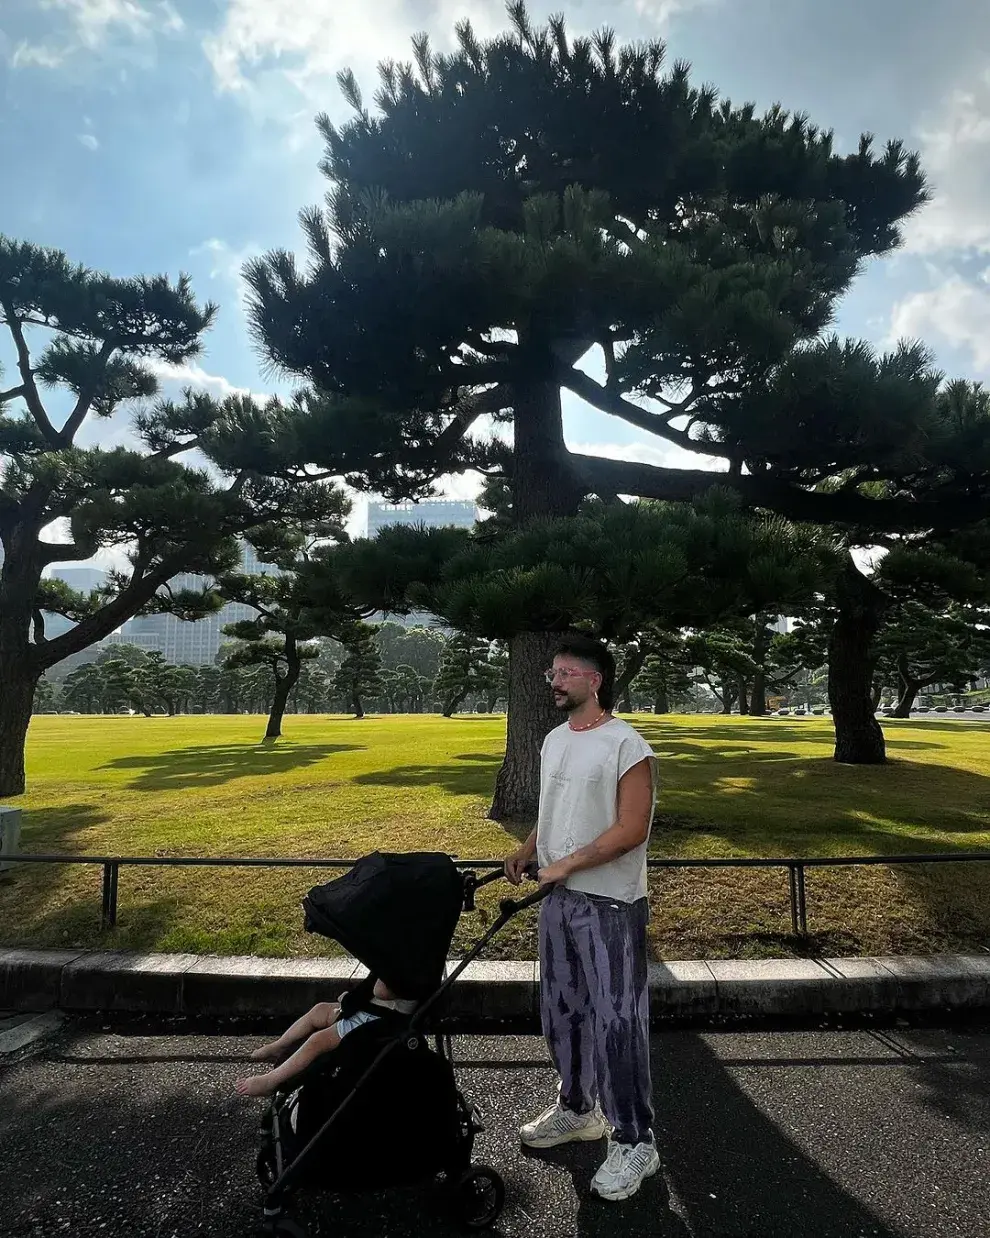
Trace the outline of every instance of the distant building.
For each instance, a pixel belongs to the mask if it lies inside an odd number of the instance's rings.
[[[171,614],[144,615],[130,620],[107,641],[113,644],[132,644],[148,652],[159,651],[169,663],[179,665],[201,665],[214,663],[223,641],[230,639],[223,634],[223,626],[258,617],[252,607],[238,603],[228,603],[217,613],[197,621],[184,621]],[[242,542],[241,570],[248,574],[280,574],[281,568],[260,562],[253,547]],[[208,583],[205,577],[187,573],[174,578],[169,582],[173,589],[199,591]]]
[[[382,529],[399,525],[433,528],[450,527],[473,528],[478,518],[477,504],[472,501],[450,500],[429,500],[416,503],[412,502],[393,504],[369,502],[367,510],[366,536],[375,537]],[[436,617],[426,612],[414,612],[408,615],[389,615],[388,620],[406,627],[435,626]],[[385,615],[372,616],[372,622],[383,622]]]
[[[472,529],[477,520],[477,505],[472,501],[448,500],[430,500],[416,503],[410,502],[394,504],[368,502],[366,536],[373,537],[383,528],[398,525],[415,526],[420,525],[430,528],[453,526]]]
[[[105,585],[108,578],[107,572],[93,567],[68,567],[56,566],[51,569],[51,577],[63,582],[76,591],[87,594]]]

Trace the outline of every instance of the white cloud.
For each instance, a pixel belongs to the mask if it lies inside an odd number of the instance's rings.
[[[40,45],[33,45],[26,42],[21,42],[14,51],[10,63],[13,68],[34,67],[53,69],[58,68],[62,63],[65,57],[66,51]]]
[[[91,133],[77,134],[77,138],[81,145],[94,152],[99,148],[99,140]]]
[[[990,268],[977,284],[957,274],[950,274],[932,288],[910,294],[895,305],[891,317],[890,344],[902,339],[929,339],[936,335],[951,345],[968,350],[978,371],[990,375]]]
[[[189,251],[191,257],[209,256],[211,263],[209,279],[223,278],[238,284],[241,277],[241,272],[245,262],[261,253],[263,248],[252,241],[239,248],[234,248],[221,239],[213,237],[207,240]]]
[[[169,0],[40,0],[40,8],[61,18],[63,23],[62,38],[59,44],[32,45],[24,42],[16,49],[11,62],[14,67],[59,68],[69,56],[79,52],[93,53],[102,50],[109,41],[122,36],[131,41],[146,41],[158,34],[177,34],[184,30],[184,21]]]
[[[635,11],[640,16],[653,20],[658,26],[665,27],[677,16],[682,13],[706,5],[713,4],[717,0],[634,0]]]
[[[256,71],[276,62],[288,82],[304,96],[326,105],[336,71],[352,65],[360,78],[367,77],[379,60],[392,56],[410,59],[409,38],[426,24],[436,33],[437,46],[453,40],[455,22],[468,17],[481,38],[504,26],[504,6],[499,0],[435,0],[427,24],[402,0],[320,0],[229,0],[222,24],[204,41],[204,50],[213,69],[218,90],[250,93]],[[372,94],[376,79],[366,82]]]
[[[973,249],[983,253],[990,253],[990,152],[990,70],[989,66],[965,88],[956,89],[947,99],[940,112],[921,130],[922,163],[931,180],[933,199],[905,228],[906,248],[918,253]]]
[[[175,364],[159,360],[148,360],[147,367],[160,381],[171,382],[204,390],[218,399],[224,399],[230,396],[251,394],[250,389],[233,385],[225,377],[208,373],[197,364],[192,362]]]

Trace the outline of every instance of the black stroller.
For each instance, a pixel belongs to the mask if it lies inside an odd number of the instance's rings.
[[[336,1193],[440,1182],[457,1218],[469,1229],[484,1229],[494,1224],[504,1205],[505,1184],[494,1168],[471,1164],[474,1140],[484,1128],[480,1114],[458,1089],[453,1069],[451,1039],[441,1031],[442,1001],[456,979],[515,914],[543,898],[548,888],[518,900],[502,900],[498,917],[457,967],[444,979],[448,953],[461,910],[473,910],[476,889],[503,876],[499,869],[480,879],[472,872],[461,873],[447,855],[426,853],[396,855],[375,853],[356,862],[345,876],[311,890],[303,902],[306,929],[336,940],[371,973],[341,999],[342,1018],[367,1009],[378,1017],[345,1035],[338,1048],[274,1095],[263,1119],[257,1169],[266,1192],[263,1233],[284,1238],[306,1238],[303,1228],[286,1214],[289,1198],[298,1188]],[[377,978],[395,993],[420,1003],[409,1016],[369,1005]],[[386,1135],[389,1155],[356,1165],[352,1150],[378,1142]]]

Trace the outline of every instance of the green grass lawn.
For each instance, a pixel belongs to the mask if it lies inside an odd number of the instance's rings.
[[[514,834],[484,817],[504,741],[504,719],[289,717],[286,740],[262,747],[263,720],[256,717],[43,717],[31,724],[23,849],[29,851],[158,855],[357,856],[373,849],[441,849],[466,857],[501,856],[514,845]],[[886,722],[890,762],[885,768],[846,768],[831,762],[831,727],[826,719],[634,718],[661,760],[662,790],[652,848],[658,856],[834,855],[990,849],[990,725],[944,721]],[[785,872],[726,870],[657,872],[651,880],[652,934],[658,957],[780,956],[797,952],[872,953],[981,949],[990,942],[990,873],[981,865],[808,871],[809,944],[791,940]],[[328,944],[301,932],[300,897],[322,875],[316,870],[244,870],[125,868],[121,872],[119,925],[112,934],[99,933],[99,869],[36,866],[0,884],[0,943],[63,944],[275,955],[326,952]],[[518,923],[499,940],[502,956],[532,953],[532,923]],[[489,899],[480,916],[463,918],[458,944],[468,941],[492,906]]]

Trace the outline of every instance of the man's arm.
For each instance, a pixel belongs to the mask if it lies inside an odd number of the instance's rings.
[[[541,884],[554,884],[585,870],[599,867],[621,857],[643,844],[649,836],[653,798],[653,773],[651,759],[645,758],[623,774],[618,786],[616,822],[593,842],[561,860],[541,870],[539,876]]]

